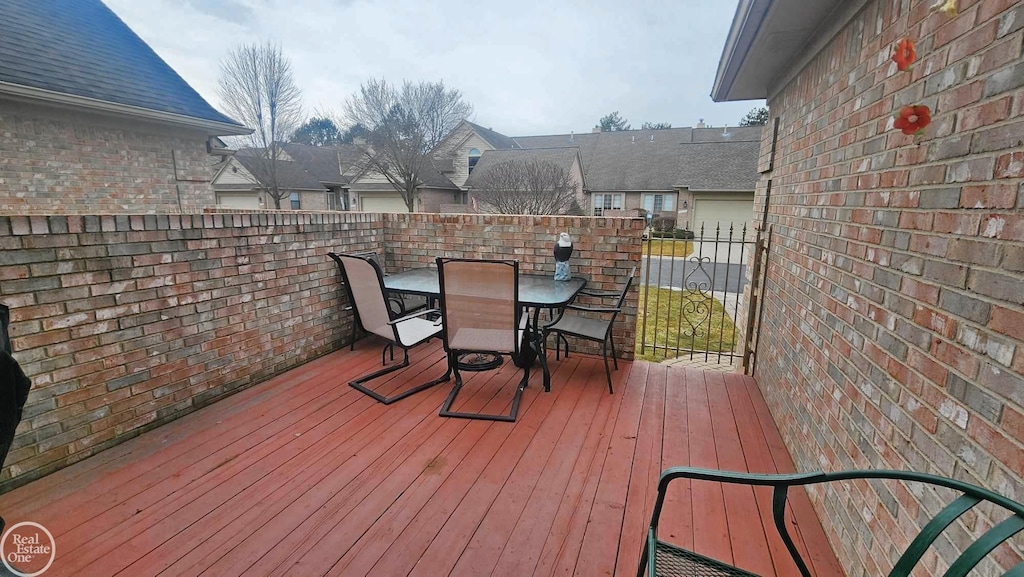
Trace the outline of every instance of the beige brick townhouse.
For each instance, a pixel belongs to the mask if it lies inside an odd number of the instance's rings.
[[[250,130],[214,109],[125,24],[99,0],[54,3],[0,0],[0,212],[8,214],[145,212],[152,213],[188,212],[213,204],[211,152],[219,149],[217,136],[249,134]]]

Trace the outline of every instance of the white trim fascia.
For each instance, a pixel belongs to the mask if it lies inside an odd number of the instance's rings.
[[[22,98],[47,102],[53,104],[83,108],[94,111],[135,117],[162,123],[167,123],[201,129],[211,136],[246,135],[251,134],[253,130],[240,125],[226,123],[117,103],[17,84],[0,81],[0,93]]]

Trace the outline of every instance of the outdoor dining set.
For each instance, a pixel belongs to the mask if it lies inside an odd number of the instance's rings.
[[[610,361],[618,369],[611,329],[636,273],[635,266],[617,291],[588,290],[586,279],[572,277],[565,280],[534,274],[521,274],[517,260],[437,258],[434,267],[413,268],[396,274],[385,275],[376,254],[328,254],[338,264],[354,315],[353,347],[357,330],[383,338],[382,365],[397,345],[402,351],[402,361],[357,378],[349,385],[387,405],[452,379],[456,381],[441,409],[440,416],[515,422],[533,364],[539,361],[545,391],[550,391],[550,374],[546,354],[548,336],[556,335],[556,358],[563,345],[568,356],[568,336],[600,343],[609,392],[613,392]],[[463,384],[462,371],[478,371],[500,367],[502,356],[507,356],[523,371],[508,413],[461,412],[453,408]],[[408,350],[436,337],[443,341],[448,370],[440,377],[388,397],[369,387],[367,383],[409,365]],[[585,306],[575,301],[583,295],[607,302],[601,306]]]

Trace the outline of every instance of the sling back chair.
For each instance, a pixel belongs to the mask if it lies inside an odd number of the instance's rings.
[[[720,575],[758,577],[754,574],[659,540],[657,530],[669,482],[681,479],[773,487],[773,515],[775,526],[802,576],[808,577],[812,575],[786,528],[785,512],[788,488],[798,486],[862,479],[869,480],[895,480],[944,487],[961,494],[929,521],[901,555],[888,575],[892,577],[906,577],[911,574],[927,550],[952,523],[981,502],[992,503],[1008,515],[994,519],[995,525],[966,547],[945,572],[944,577],[964,577],[996,547],[1024,529],[1024,505],[986,489],[953,479],[908,471],[882,470],[855,470],[827,473],[821,472],[801,474],[757,474],[679,467],[665,470],[660,477],[657,496],[637,576]],[[1005,577],[1024,577],[1024,562],[1004,573]]]
[[[515,361],[518,357],[528,316],[523,314],[519,301],[518,261],[509,260],[450,259],[436,258],[440,289],[440,308],[444,326],[443,339],[448,358],[449,371],[454,372],[455,383],[440,412],[440,416],[514,422],[517,416],[522,395],[529,379],[529,363],[522,363],[523,375],[515,393],[509,414],[468,413],[451,410],[463,384],[459,367],[459,356],[468,353],[487,353],[511,356]]]
[[[408,349],[439,336],[443,329],[440,321],[434,321],[424,317],[438,310],[421,310],[407,316],[400,316],[388,305],[381,270],[374,261],[366,257],[329,253],[339,264],[347,291],[355,313],[354,321],[364,332],[377,335],[388,341],[393,355],[393,346],[397,345],[403,352],[402,362],[355,379],[349,383],[352,387],[384,404],[389,404],[449,380],[451,375],[450,369],[441,377],[393,396],[387,397],[366,387],[364,383],[405,367],[409,365]],[[388,347],[382,353],[382,365],[386,362],[384,358]]]
[[[612,360],[617,371],[617,357],[612,336],[612,330],[615,319],[621,309],[638,267],[633,266],[620,292],[584,289],[578,294],[588,296],[615,300],[614,306],[606,307],[595,307],[572,304],[565,307],[554,321],[544,326],[542,330],[542,340],[546,345],[548,334],[556,333],[556,361],[559,357],[559,351],[562,343],[565,343],[565,354],[568,358],[569,349],[566,337],[570,336],[601,343],[601,351],[605,366],[609,392],[613,393],[611,374],[608,359],[608,349],[610,344]]]
[[[425,297],[414,295],[406,295],[393,291],[387,291],[387,305],[397,317],[403,317],[409,314],[428,308]],[[378,253],[374,252],[357,252],[350,255],[368,259],[378,265],[383,276],[387,276]],[[353,322],[350,350],[354,350],[354,346],[357,339],[359,324]],[[338,256],[334,252],[327,253],[338,265],[341,271],[342,265]],[[391,351],[393,361],[393,346],[389,343],[385,348],[385,352]]]

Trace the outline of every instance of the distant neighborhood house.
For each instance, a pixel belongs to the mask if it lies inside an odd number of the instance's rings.
[[[251,130],[214,109],[99,0],[69,2],[58,11],[49,10],[46,3],[0,0],[0,141],[0,212],[22,214],[197,212],[212,206],[237,209],[274,208],[268,189],[267,163],[256,162],[259,150],[233,150],[219,137],[249,134]],[[433,150],[430,163],[420,171],[413,212],[453,213],[482,211],[473,194],[487,169],[509,159],[542,159],[564,168],[577,183],[578,211],[597,216],[650,214],[682,227],[701,221],[749,221],[751,216],[760,128],[688,128],[513,137],[465,120]],[[328,147],[286,144],[274,168],[279,189],[284,189],[281,209],[398,212],[410,210],[396,187],[371,167],[365,142]]]
[[[567,171],[577,184],[578,204],[588,216],[634,216],[649,213],[686,228],[696,223],[747,223],[752,217],[761,127],[683,128],[519,137],[509,137],[465,120],[437,146],[417,192],[415,212],[474,212],[486,210],[477,203],[474,195],[488,169],[513,159],[549,162]],[[285,144],[277,179],[290,194],[282,208],[407,212],[405,201],[389,182],[367,166],[364,148],[354,144],[325,147]],[[260,192],[260,180],[241,152],[220,169],[213,182],[219,205],[236,208],[258,208],[270,206]]]

